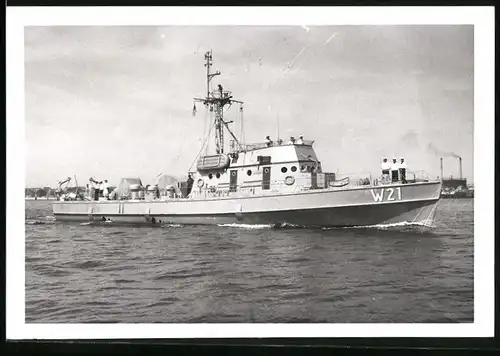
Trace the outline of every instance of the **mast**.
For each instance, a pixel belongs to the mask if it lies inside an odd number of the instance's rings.
[[[214,113],[215,139],[216,149],[216,153],[220,154],[224,153],[224,128],[226,128],[237,144],[240,146],[239,142],[228,126],[229,122],[224,121],[224,109],[226,106],[230,106],[234,103],[244,104],[243,102],[231,99],[233,98],[230,91],[225,91],[219,83],[217,90],[210,91],[210,82],[212,78],[221,74],[221,72],[217,71],[213,73],[209,72],[212,65],[212,50],[205,52],[205,62],[204,66],[208,69],[206,70],[207,88],[207,94],[205,98],[194,98],[194,102],[201,102]]]

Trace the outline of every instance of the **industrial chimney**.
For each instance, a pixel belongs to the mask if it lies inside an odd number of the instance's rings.
[[[459,177],[460,179],[464,178],[462,176],[462,159],[463,158],[459,157]]]
[[[441,180],[443,180],[443,158],[440,158],[440,166]]]

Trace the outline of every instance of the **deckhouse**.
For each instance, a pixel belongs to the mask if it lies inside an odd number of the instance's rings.
[[[241,149],[235,149],[227,154],[223,154],[200,157],[197,163],[197,171],[193,172],[194,184],[191,194],[191,198],[212,196],[249,195],[272,193],[292,193],[312,189],[328,187],[330,182],[335,181],[335,175],[331,173],[323,173],[320,162],[317,157],[313,147],[313,141],[304,141],[303,145],[290,143],[274,144],[268,147],[265,143],[260,144],[246,145]]]

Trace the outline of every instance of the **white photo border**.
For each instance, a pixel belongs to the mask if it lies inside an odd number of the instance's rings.
[[[101,339],[208,338],[252,338],[368,337],[494,337],[494,103],[494,38],[495,34],[494,7],[216,7],[132,7],[6,7],[7,89],[7,155],[6,314],[6,339]],[[25,324],[25,232],[24,209],[25,165],[21,157],[25,157],[24,88],[24,26],[83,25],[88,26],[119,25],[123,26],[142,25],[156,26],[175,25],[388,25],[410,25],[474,25],[474,179],[475,183],[474,226],[474,322],[461,324],[163,324]]]

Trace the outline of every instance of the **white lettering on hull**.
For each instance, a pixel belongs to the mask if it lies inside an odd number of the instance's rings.
[[[385,189],[380,189],[378,194],[372,188],[371,193],[373,198],[375,202],[381,202],[383,200],[384,190]]]
[[[376,191],[372,189],[370,191],[375,202],[392,201],[402,200],[402,196],[401,187],[397,187],[395,188],[384,188],[376,190]]]

